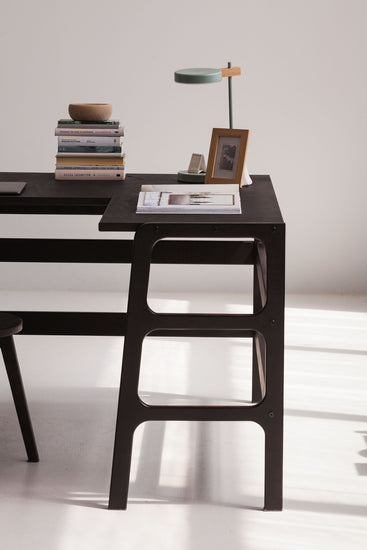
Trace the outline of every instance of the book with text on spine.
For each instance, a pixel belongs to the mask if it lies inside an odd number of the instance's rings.
[[[71,146],[101,146],[106,147],[115,146],[122,146],[122,141],[121,137],[117,136],[91,136],[77,135],[67,136],[63,135],[58,137],[58,147]]]
[[[58,154],[77,155],[102,155],[106,154],[109,155],[114,154],[117,156],[121,156],[122,152],[122,147],[118,145],[119,146],[110,145],[112,146],[90,145],[58,145]]]
[[[74,168],[70,169],[58,168],[55,171],[55,179],[58,180],[125,180],[125,173],[124,169],[113,169],[109,170],[105,169],[100,169],[99,170],[97,166],[96,169],[84,169]]]
[[[241,214],[241,204],[238,185],[227,184],[223,185],[207,185],[194,185],[146,185],[142,186],[139,195],[137,207],[137,213],[178,214]]]
[[[70,128],[117,128],[121,125],[119,120],[95,121],[79,121],[71,119],[58,119],[58,127],[65,128],[69,127]]]
[[[110,128],[106,127],[102,128],[98,127],[97,128],[85,127],[70,127],[62,126],[55,129],[55,135],[58,136],[114,136],[124,136],[124,127],[120,126],[116,128]]]

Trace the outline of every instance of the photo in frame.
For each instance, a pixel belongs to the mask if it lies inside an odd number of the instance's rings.
[[[224,183],[236,184],[242,187],[242,183],[244,171],[249,134],[249,130],[239,129],[229,129],[213,128],[205,180],[205,184],[226,184]]]

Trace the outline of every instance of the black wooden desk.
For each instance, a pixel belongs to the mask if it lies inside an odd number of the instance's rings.
[[[253,421],[261,425],[265,433],[265,486],[264,509],[280,510],[282,506],[284,298],[285,227],[269,176],[253,176],[253,185],[241,190],[242,214],[226,215],[144,215],[135,213],[138,193],[142,184],[177,183],[174,175],[129,175],[124,182],[55,182],[53,174],[0,173],[1,181],[26,181],[27,185],[21,196],[0,196],[0,213],[31,214],[103,214],[98,227],[102,231],[135,232],[135,240],[49,239],[0,239],[0,261],[23,262],[132,263],[127,313],[16,311],[24,320],[23,334],[113,335],[125,337],[109,504],[110,509],[124,509],[127,503],[133,432],[140,423],[149,420],[208,420]],[[142,342],[148,336],[172,336],[247,337],[253,340],[253,363],[252,404],[237,406],[152,406],[143,402],[138,395],[138,385]],[[171,314],[154,312],[146,305],[150,263],[207,264],[249,264],[254,266],[253,314]]]

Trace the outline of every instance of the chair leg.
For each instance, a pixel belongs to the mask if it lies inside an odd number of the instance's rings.
[[[0,339],[0,344],[7,373],[12,393],[17,414],[29,462],[39,462],[39,457],[34,435],[23,384],[15,347],[13,336],[8,336]]]

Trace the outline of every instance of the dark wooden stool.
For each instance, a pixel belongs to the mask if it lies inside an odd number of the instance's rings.
[[[23,327],[22,319],[12,314],[0,312],[0,345],[8,377],[21,430],[29,461],[32,462],[38,462],[39,458],[32,426],[25,394],[14,342],[13,335],[19,333]]]

